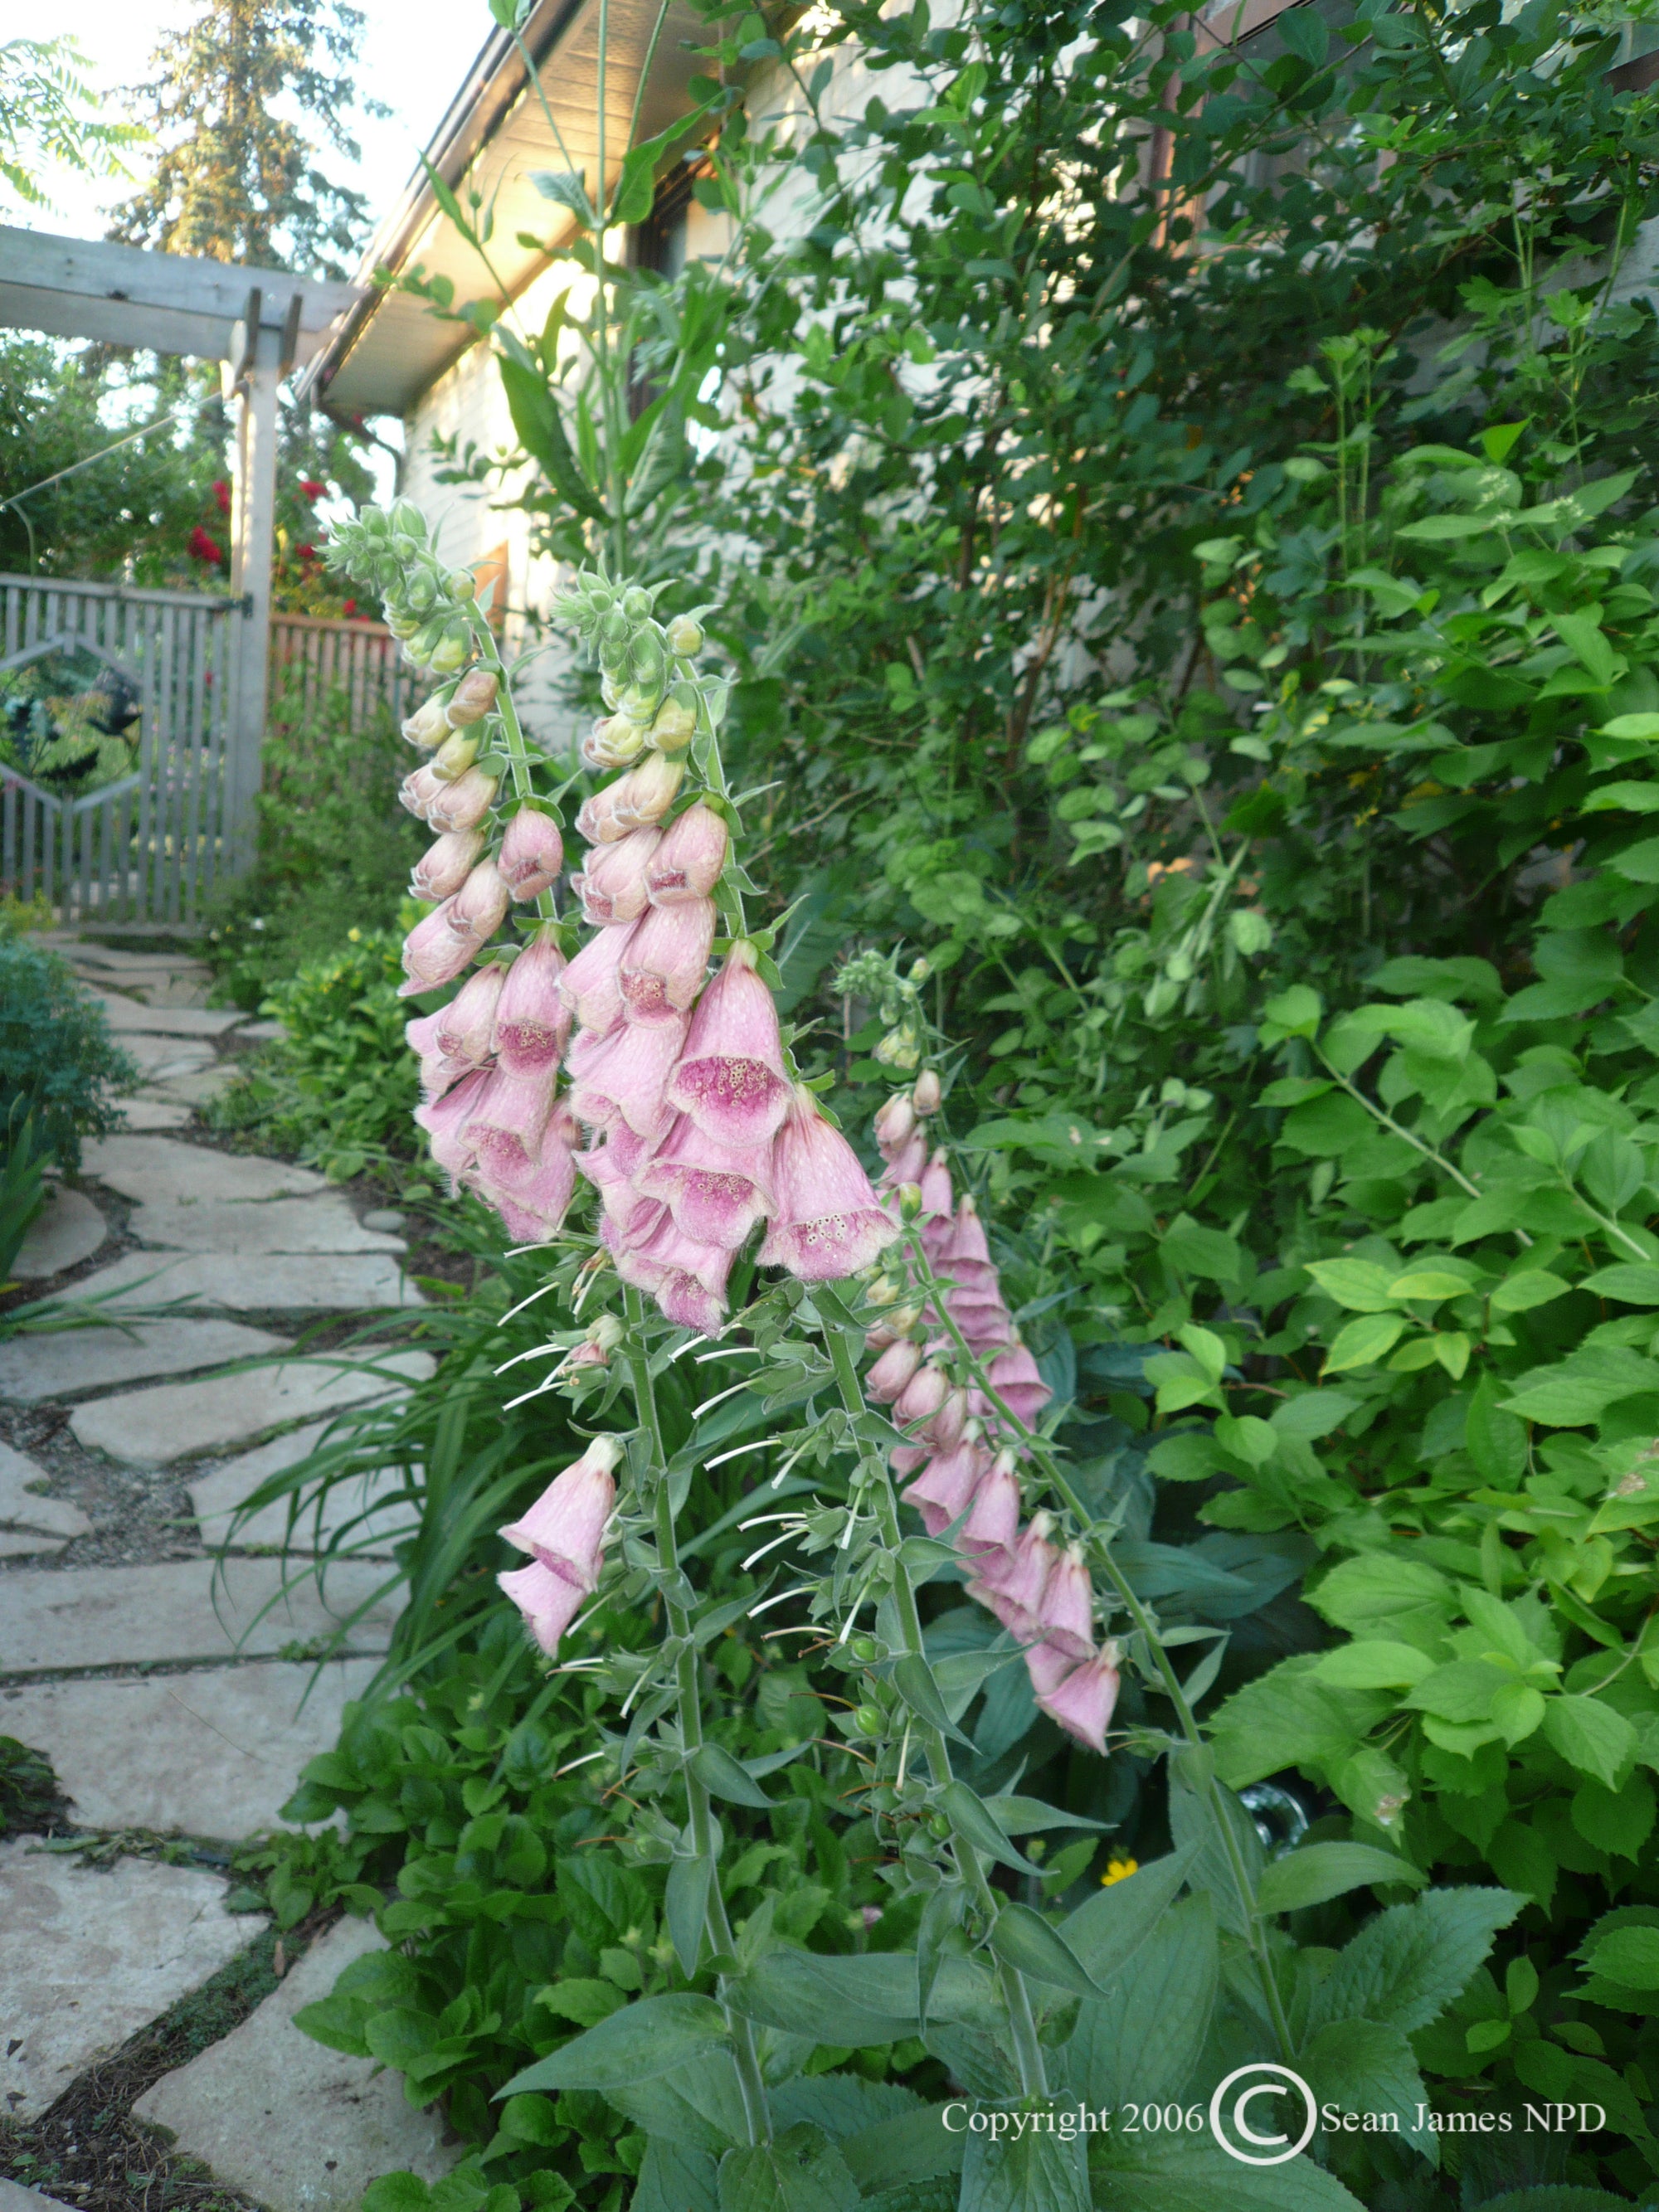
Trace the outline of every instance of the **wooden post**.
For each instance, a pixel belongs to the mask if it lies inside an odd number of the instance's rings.
[[[232,515],[232,592],[240,602],[232,677],[223,833],[228,868],[237,873],[251,861],[254,812],[267,702],[276,500],[279,382],[285,369],[283,323],[263,320],[261,295],[251,295],[240,359],[226,365],[239,398]],[[285,303],[273,303],[279,316]]]

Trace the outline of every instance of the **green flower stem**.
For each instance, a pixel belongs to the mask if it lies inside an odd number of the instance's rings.
[[[516,709],[508,674],[492,627],[485,613],[473,602],[467,602],[464,610],[483,665],[497,677],[496,708],[500,714],[514,793],[522,805],[533,797],[529,748]],[[558,919],[555,896],[550,888],[538,894],[535,902],[536,913],[545,921]]]
[[[1293,2059],[1296,2049],[1275,1975],[1267,1925],[1256,1905],[1254,1891],[1232,1823],[1218,1796],[1209,1748],[1154,1621],[1124,1574],[1098,1524],[1043,1440],[1012,1412],[992,1383],[984,1364],[970,1348],[949,1309],[917,1230],[910,1226],[905,1235],[915,1273],[975,1382],[1037,1462],[1048,1482],[1090,1538],[1091,1550],[1143,1640],[1176,1713],[1179,1727],[1193,1755],[1193,1778],[1223,1850],[1247,1925],[1270,2021],[1285,2062]]]
[[[890,1565],[891,1584],[907,1655],[925,1657],[921,1621],[914,1587],[898,1554],[902,1539],[890,1476],[880,1455],[866,1449],[863,1462],[876,1503],[876,1519]],[[1009,2017],[1023,2094],[1041,2098],[1048,2094],[1043,2061],[1030,1996],[1024,1977],[1016,1969],[1000,1962],[997,1970]],[[846,1332],[831,1322],[823,1328],[843,1407],[853,1419],[865,1412],[865,1401]],[[988,1926],[995,1918],[1000,1904],[975,1846],[958,1832],[952,1836],[952,1851],[964,1884]],[[934,1784],[943,1787],[953,1778],[949,1746],[941,1730],[917,1718],[914,1723],[923,1740]]]
[[[647,1344],[643,1303],[637,1289],[628,1285],[623,1293],[628,1329],[627,1352],[639,1425],[647,1437],[655,1475],[653,1512],[659,1561],[665,1581],[679,1575],[679,1557],[665,1448]],[[735,1946],[714,1854],[714,1822],[708,1791],[687,1768],[685,1779],[694,1848],[711,1866],[704,1922],[711,1948],[718,1955],[730,1957]],[[677,1665],[678,1715],[683,1749],[688,1758],[704,1742],[697,1657],[690,1615],[675,1599],[665,1596],[665,1607],[670,1633],[679,1647]],[[750,2021],[725,2001],[723,1976],[720,1987],[751,2144],[769,2141],[772,2133],[768,2099]]]

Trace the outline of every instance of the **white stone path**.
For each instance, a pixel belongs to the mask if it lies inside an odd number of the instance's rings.
[[[231,1079],[220,1047],[263,1029],[204,1005],[207,969],[187,959],[55,939],[145,1076],[121,1133],[84,1146],[83,1189],[62,1189],[32,1230],[14,1272],[32,1288],[172,1309],[161,1319],[0,1343],[0,1410],[67,1418],[57,1473],[0,1442],[0,1731],[47,1755],[81,1828],[236,1842],[274,1826],[306,1760],[333,1744],[344,1702],[360,1692],[385,1647],[392,1614],[377,1593],[405,1510],[388,1503],[370,1523],[377,1554],[331,1566],[322,1585],[303,1578],[314,1522],[288,1535],[286,1511],[269,1508],[224,1551],[234,1509],[261,1481],[308,1453],[333,1413],[431,1370],[421,1352],[344,1353],[226,1371],[228,1364],[270,1358],[317,1316],[422,1303],[400,1271],[399,1218],[357,1212],[313,1170],[221,1151],[191,1133],[193,1109]],[[199,1986],[264,1929],[263,1917],[227,1911],[228,1880],[215,1871],[125,1855],[106,1869],[33,1849],[27,1838],[0,1844],[0,2120],[36,2118],[89,2066]],[[312,2045],[288,2023],[374,1935],[363,1923],[339,1924],[239,2029],[147,2093],[137,2110],[224,2181],[279,2212],[349,2212],[375,2173],[407,2166],[435,2180],[459,2155],[434,2118],[407,2106],[396,2077]],[[76,1502],[70,1439],[82,1465],[160,1483],[184,1474],[202,1548],[193,1556],[77,1565],[77,1553],[120,1534]],[[368,1605],[321,1674],[294,1655]],[[321,1534],[374,1503],[373,1492],[331,1500]],[[0,2180],[0,2212],[27,2212],[48,2201]]]

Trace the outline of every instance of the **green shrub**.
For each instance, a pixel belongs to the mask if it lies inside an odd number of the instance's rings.
[[[78,1169],[82,1136],[106,1133],[115,1123],[114,1096],[137,1086],[139,1073],[131,1059],[113,1043],[104,1010],[79,992],[66,966],[50,951],[22,937],[0,937],[0,1128],[11,1127],[15,1116],[29,1115],[50,1154],[69,1172]]]

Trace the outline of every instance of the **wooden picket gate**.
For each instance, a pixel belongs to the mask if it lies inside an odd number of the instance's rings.
[[[270,690],[273,708],[289,718],[312,720],[327,707],[331,694],[344,694],[354,726],[362,726],[380,702],[399,720],[411,709],[411,672],[396,641],[382,625],[358,620],[309,617],[277,613],[270,622]]]
[[[245,869],[251,856],[253,804],[258,781],[258,731],[233,731],[229,720],[231,659],[244,617],[239,602],[194,592],[0,574],[0,704],[6,699],[8,674],[58,655],[92,659],[124,678],[138,707],[137,766],[130,775],[76,796],[55,792],[0,760],[0,891],[27,902],[44,896],[63,921],[106,926],[193,923],[216,883]]]

